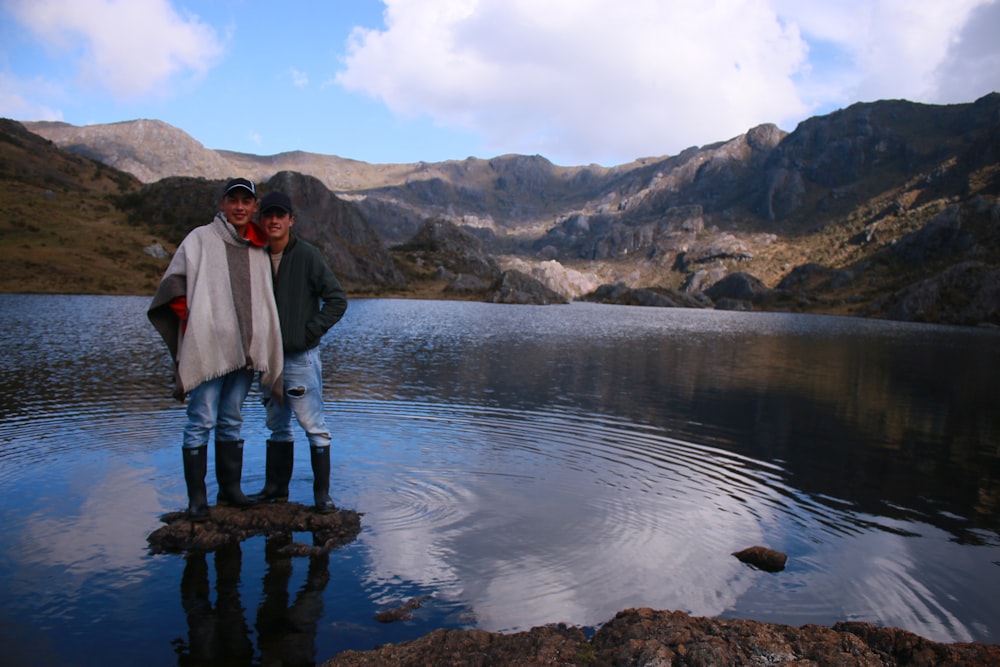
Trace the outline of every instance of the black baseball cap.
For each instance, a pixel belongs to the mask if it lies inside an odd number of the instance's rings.
[[[271,208],[277,208],[282,210],[291,215],[293,211],[290,198],[284,193],[275,191],[271,192],[264,196],[260,203],[259,209],[262,213]]]
[[[223,196],[225,196],[235,189],[242,188],[248,191],[255,199],[257,195],[254,184],[251,180],[244,178],[233,178],[227,183],[223,192]]]

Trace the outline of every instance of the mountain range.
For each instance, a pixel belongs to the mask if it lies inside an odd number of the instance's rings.
[[[152,119],[82,127],[50,122],[23,122],[23,128],[51,142],[51,149],[79,156],[136,180],[113,201],[133,229],[146,228],[168,252],[192,226],[206,222],[223,179],[242,174],[261,182],[263,190],[283,188],[296,203],[298,232],[320,245],[344,280],[360,292],[548,302],[577,298],[631,304],[818,312],[964,324],[1000,324],[1000,243],[998,239],[1000,180],[1000,93],[967,104],[927,105],[898,100],[863,103],[804,121],[790,133],[765,123],[731,139],[661,157],[645,157],[618,166],[557,166],[540,156],[509,155],[431,163],[375,164],[301,151],[263,156],[208,149],[179,129]]]

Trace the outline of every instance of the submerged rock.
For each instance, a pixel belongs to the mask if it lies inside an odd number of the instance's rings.
[[[787,559],[786,554],[763,546],[754,546],[731,554],[742,562],[749,564],[761,570],[769,572],[777,572],[784,569]]]
[[[425,595],[416,598],[412,598],[400,606],[381,612],[375,615],[375,620],[381,623],[388,623],[405,620],[410,620],[412,617],[412,610],[422,607],[422,602],[430,596]]]
[[[147,540],[153,553],[196,551],[211,552],[226,544],[241,541],[253,536],[300,532],[313,533],[313,546],[292,542],[284,548],[288,555],[301,556],[326,553],[355,539],[361,530],[360,514],[352,510],[339,509],[331,513],[319,513],[313,508],[297,503],[257,504],[246,509],[217,506],[210,507],[208,520],[192,522],[184,511],[164,514],[160,520],[165,524],[149,535]]]

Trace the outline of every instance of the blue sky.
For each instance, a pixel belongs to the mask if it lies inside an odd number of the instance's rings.
[[[558,164],[621,164],[639,157],[676,154],[684,148],[728,139],[766,121],[790,131],[805,118],[864,101],[902,99],[930,103],[968,103],[1000,87],[1000,0],[377,0],[0,0],[0,116],[22,120],[61,120],[78,126],[146,118],[162,120],[187,132],[206,147],[266,155],[298,149],[376,163],[432,162],[513,153],[544,156]]]

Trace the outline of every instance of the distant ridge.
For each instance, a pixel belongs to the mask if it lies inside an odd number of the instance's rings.
[[[186,133],[162,121],[146,119],[99,125],[75,126],[59,122],[35,122],[23,123],[28,129],[52,141],[60,148],[87,156],[117,169],[131,174],[143,182],[150,183],[169,176],[183,175],[211,179],[222,179],[231,174],[233,168],[229,161],[217,152],[206,148]]]
[[[264,183],[282,173],[297,173],[314,178],[338,198],[352,203],[387,247],[408,243],[429,221],[444,221],[472,234],[486,251],[571,296],[593,283],[697,295],[737,274],[749,275],[739,298],[711,292],[732,308],[776,308],[757,293],[787,296],[796,289],[803,297],[781,307],[879,315],[893,311],[896,318],[940,318],[925,308],[892,310],[905,289],[925,280],[965,281],[987,303],[978,315],[947,316],[972,321],[994,311],[993,278],[1000,251],[989,221],[1000,216],[1000,94],[994,93],[968,104],[928,105],[899,100],[862,103],[804,121],[790,133],[766,123],[736,137],[662,157],[648,157],[615,167],[554,165],[542,156],[509,155],[432,163],[374,164],[302,151],[263,156],[207,149],[182,131],[158,121],[134,121],[79,128],[60,123],[26,123],[27,127],[62,147],[127,172],[152,185],[169,176],[217,180],[240,173]],[[428,276],[427,263],[435,258],[413,255],[415,275]],[[638,299],[616,287],[602,292],[603,298]],[[921,293],[943,294],[954,288],[931,282]],[[945,273],[948,268],[971,261],[980,263],[959,273]]]

